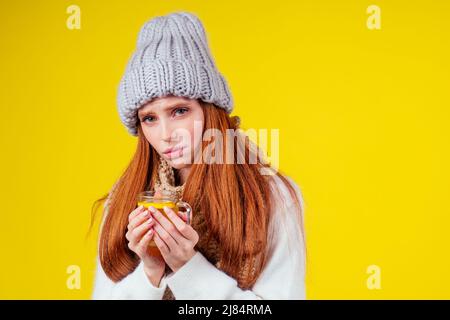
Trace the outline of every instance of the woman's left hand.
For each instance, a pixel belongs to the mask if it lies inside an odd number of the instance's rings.
[[[199,234],[188,224],[184,221],[171,209],[167,207],[163,207],[165,212],[171,221],[170,221],[158,210],[150,205],[149,209],[152,213],[155,223],[153,227],[155,231],[154,236],[154,240],[164,259],[173,272],[177,271],[194,256],[197,251],[193,249],[199,240]]]

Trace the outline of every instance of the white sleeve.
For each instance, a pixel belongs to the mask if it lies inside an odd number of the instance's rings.
[[[202,253],[198,252],[184,265],[175,273],[171,273],[166,276],[166,283],[172,291],[176,299],[187,300],[243,300],[248,299],[252,300],[277,299],[301,300],[306,299],[304,278],[305,274],[305,258],[302,238],[297,227],[297,220],[291,205],[276,211],[273,225],[275,236],[270,248],[270,256],[267,264],[251,290],[243,290],[238,287],[236,280],[216,267],[206,259]],[[291,242],[293,238],[298,240]]]
[[[166,289],[165,276],[160,281],[159,287],[155,287],[149,280],[144,271],[142,262],[140,262],[136,269],[120,281],[116,283],[107,277],[97,256],[97,262],[94,286],[92,297],[93,300],[121,299],[144,300],[161,300]]]

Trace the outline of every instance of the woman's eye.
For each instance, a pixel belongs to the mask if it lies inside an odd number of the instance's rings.
[[[189,111],[188,110],[187,108],[178,108],[175,110],[175,114],[177,114],[177,113],[181,115]]]
[[[147,119],[153,119],[153,117],[149,116],[147,116],[143,118],[142,121],[142,122],[146,122]]]

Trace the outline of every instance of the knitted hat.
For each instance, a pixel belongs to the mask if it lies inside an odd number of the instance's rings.
[[[118,90],[118,109],[121,121],[132,135],[137,136],[137,127],[138,123],[137,110],[153,98],[171,95],[203,100],[224,109],[229,115],[233,108],[233,99],[226,81],[217,69],[209,48],[204,27],[198,17],[190,13],[184,12],[177,12],[164,16],[156,17],[145,23],[139,32],[136,51],[132,55],[126,67],[125,73],[121,79]]]

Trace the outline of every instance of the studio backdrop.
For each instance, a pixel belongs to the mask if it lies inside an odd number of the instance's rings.
[[[117,89],[128,60],[135,47],[140,26],[151,18],[177,11],[193,12],[202,20],[207,30],[209,45],[219,68],[226,78],[234,99],[233,115],[240,116],[242,129],[260,130],[268,135],[256,135],[257,142],[265,149],[272,164],[295,181],[303,192],[307,258],[306,299],[450,299],[450,232],[450,151],[450,62],[450,1],[333,1],[329,0],[275,1],[102,1],[29,1],[2,1],[0,8],[1,167],[0,299],[89,299],[92,293],[98,233],[88,233],[94,202],[108,192],[133,155],[138,140],[126,131],[117,113]]]

